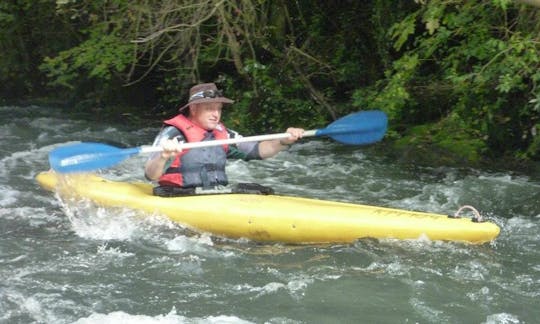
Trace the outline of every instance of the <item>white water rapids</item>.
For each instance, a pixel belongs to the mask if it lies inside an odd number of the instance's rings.
[[[34,180],[36,173],[48,169],[47,155],[52,148],[74,141],[114,141],[129,147],[150,144],[158,128],[141,128],[66,118],[53,108],[33,107],[0,107],[0,307],[0,323],[384,323],[535,323],[540,317],[540,174],[514,170],[496,171],[465,168],[423,167],[399,160],[371,147],[350,147],[319,139],[306,140],[272,159],[252,162],[234,161],[227,166],[231,182],[255,182],[272,186],[278,193],[447,214],[453,214],[461,205],[473,205],[486,217],[501,227],[501,235],[491,244],[477,245],[430,241],[423,239],[407,241],[365,239],[349,245],[300,246],[260,244],[244,240],[228,240],[190,231],[157,215],[147,215],[125,208],[102,208],[85,201],[61,200],[54,194],[41,189]],[[113,180],[144,180],[142,168],[145,156],[136,156],[100,173]]]

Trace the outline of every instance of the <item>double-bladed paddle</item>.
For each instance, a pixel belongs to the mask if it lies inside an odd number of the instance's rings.
[[[59,147],[49,152],[49,162],[53,170],[60,173],[86,172],[110,167],[136,154],[157,152],[162,151],[162,147],[152,146],[144,146],[129,148],[120,148],[101,143],[83,142]],[[384,112],[376,110],[352,113],[331,123],[325,128],[305,131],[303,137],[320,136],[327,136],[341,143],[353,145],[364,145],[373,143],[382,139],[387,129],[387,117]],[[199,142],[179,143],[181,149],[187,149],[247,142],[254,142],[288,138],[291,134],[285,133],[263,135]]]

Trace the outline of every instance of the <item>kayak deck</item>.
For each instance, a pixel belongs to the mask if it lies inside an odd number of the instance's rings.
[[[152,195],[152,185],[148,183],[136,183],[111,181],[92,174],[71,174],[67,176],[59,175],[53,172],[43,172],[37,175],[36,179],[43,188],[53,191],[58,191],[60,195],[69,195],[89,199],[100,206],[126,207],[154,214],[162,214],[174,221],[192,229],[231,238],[246,238],[257,241],[303,244],[314,243],[349,243],[362,238],[378,238],[417,239],[424,236],[432,240],[458,241],[473,243],[485,243],[493,240],[498,236],[500,229],[496,224],[489,222],[474,222],[468,218],[452,218],[445,215],[314,199],[272,195],[231,194],[208,195],[166,198]]]

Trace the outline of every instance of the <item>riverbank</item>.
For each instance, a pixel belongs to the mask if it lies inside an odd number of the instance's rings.
[[[529,173],[540,173],[540,160],[524,158],[518,159],[511,155],[497,156],[497,152],[490,151],[477,139],[467,132],[458,128],[453,124],[446,122],[432,125],[412,125],[406,129],[402,126],[398,132],[390,122],[388,134],[382,142],[370,148],[383,147],[394,159],[407,163],[412,163],[423,166],[474,167],[486,168],[493,170],[514,170]],[[162,121],[174,115],[177,110],[173,107],[158,106],[150,108],[116,105],[101,106],[93,102],[79,102],[75,104],[47,98],[36,98],[14,101],[2,101],[3,106],[40,106],[59,110],[68,117],[92,121],[99,123],[105,122],[110,123],[128,124],[136,128],[149,127],[161,127]]]

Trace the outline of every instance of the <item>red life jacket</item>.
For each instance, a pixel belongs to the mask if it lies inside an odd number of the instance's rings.
[[[177,154],[173,161],[158,181],[160,185],[178,186],[187,188],[196,187],[213,187],[219,185],[228,185],[228,180],[225,171],[225,167],[228,149],[228,145],[221,145],[201,148],[185,149],[181,153]],[[208,131],[195,124],[183,115],[179,115],[171,119],[164,121],[165,124],[173,126],[180,130],[187,142],[197,142],[211,140],[219,140],[228,138],[228,131],[221,122],[213,131]]]

